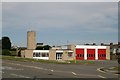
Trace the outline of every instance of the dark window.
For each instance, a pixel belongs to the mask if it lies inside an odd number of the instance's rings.
[[[34,58],[36,56],[34,52],[33,55]]]
[[[93,54],[91,54],[91,57],[93,57]]]
[[[50,54],[46,53],[46,57],[49,57],[49,55]]]
[[[46,57],[45,53],[42,53],[42,57]]]
[[[39,57],[39,53],[36,53],[36,57]]]
[[[72,54],[72,52],[68,52],[68,57],[72,57],[73,52]]]
[[[104,56],[105,57],[106,57],[105,53]]]
[[[95,54],[93,54],[93,57],[95,57]]]
[[[81,53],[80,56],[81,57],[82,57]]]
[[[82,54],[82,57],[84,57],[84,54]]]
[[[87,54],[87,57],[89,57],[89,54]]]
[[[79,54],[76,55],[79,57]]]
[[[39,57],[41,57],[41,54],[39,52]]]

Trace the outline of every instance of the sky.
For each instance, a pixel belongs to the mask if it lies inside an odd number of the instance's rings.
[[[36,31],[36,41],[38,44],[38,42],[51,45],[56,45],[73,44],[77,44],[94,43],[98,44],[103,43],[112,43],[110,42],[117,43],[118,41],[118,3],[116,2],[5,2],[7,3],[2,3],[2,36],[8,36],[10,39],[13,45],[22,46],[26,46],[27,42],[27,31],[32,30]]]

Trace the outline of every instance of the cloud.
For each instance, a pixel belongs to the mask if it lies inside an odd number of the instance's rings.
[[[4,27],[8,27],[11,23],[15,23],[11,25],[17,27],[21,26],[22,27],[23,25],[27,27],[30,25],[36,26],[36,28],[43,27],[58,27],[62,28],[67,27],[75,27],[77,25],[84,25],[88,23],[93,23],[95,19],[100,19],[96,25],[99,25],[99,23],[103,22],[108,19],[107,18],[106,16],[111,16],[115,18],[117,21],[117,7],[113,7],[117,4],[105,3],[3,3],[3,24],[5,21],[6,26]],[[86,28],[89,28],[89,26],[86,26]],[[113,24],[116,21],[114,20]],[[113,20],[113,19],[109,19],[112,20]],[[108,24],[107,22],[106,24]]]
[[[65,38],[70,32],[71,36],[73,34],[78,34],[76,33],[83,34],[87,34],[87,35],[91,34],[106,33],[106,36],[108,33],[113,34],[117,34],[118,28],[118,9],[118,5],[117,1],[116,3],[106,2],[108,3],[103,2],[99,3],[99,2],[77,2],[72,3],[66,2],[68,3],[63,2],[59,3],[60,2],[54,3],[48,3],[41,2],[35,3],[37,2],[28,3],[30,2],[18,3],[14,3],[10,2],[12,3],[3,3],[2,10],[3,8],[3,28],[5,32],[4,33],[6,32],[6,29],[10,28],[17,31],[18,30],[25,30],[24,32],[30,29],[37,30],[35,31],[41,32],[45,32],[46,29],[49,29],[51,34],[55,34],[57,30],[64,31],[66,32],[64,36]],[[56,37],[56,35],[52,36],[55,37]],[[79,32],[84,32],[82,33]]]

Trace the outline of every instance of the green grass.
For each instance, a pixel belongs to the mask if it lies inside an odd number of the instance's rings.
[[[61,64],[86,64],[84,65],[90,64],[94,64],[94,61],[83,61],[77,60],[76,63],[75,62],[75,60],[68,60],[64,61],[50,60],[39,60],[27,58],[23,58],[14,56],[2,56],[2,59],[5,60],[12,60],[17,61],[30,62],[36,62],[49,63]],[[1,57],[0,56],[0,58],[1,58]]]
[[[67,63],[78,64],[94,64],[95,62],[94,61],[90,61],[82,60],[83,61],[79,60],[74,61],[76,60],[69,60],[71,61],[66,61]]]
[[[66,62],[60,62],[53,60],[39,60],[27,58],[23,58],[14,56],[2,56],[2,59],[5,60],[12,60],[17,61],[30,62],[37,62],[50,63],[60,63],[64,64]]]

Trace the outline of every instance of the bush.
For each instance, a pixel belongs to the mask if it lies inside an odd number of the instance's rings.
[[[43,50],[43,46],[39,46],[35,49],[38,50]]]
[[[11,54],[11,56],[17,56],[17,51],[9,51]]]
[[[10,51],[8,50],[2,50],[2,55],[11,55]]]
[[[16,49],[10,49],[10,51],[16,51]]]

